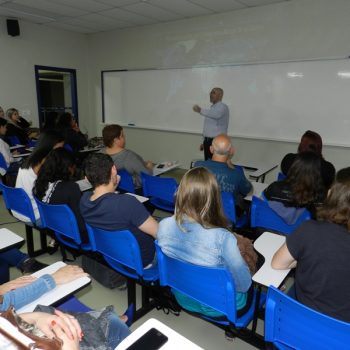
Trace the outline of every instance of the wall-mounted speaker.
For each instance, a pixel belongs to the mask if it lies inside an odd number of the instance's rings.
[[[7,29],[8,35],[13,36],[19,36],[20,34],[20,30],[19,23],[17,19],[7,19]]]

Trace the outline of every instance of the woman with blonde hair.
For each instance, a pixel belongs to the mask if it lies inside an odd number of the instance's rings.
[[[159,246],[166,255],[197,265],[211,267],[225,267],[231,273],[236,289],[236,297],[237,313],[240,317],[249,309],[253,296],[253,291],[251,277],[248,266],[242,257],[239,249],[237,239],[233,233],[228,230],[229,225],[223,213],[220,190],[214,175],[202,167],[196,167],[188,171],[181,180],[177,193],[175,212],[174,216],[164,219],[160,222],[157,237]],[[213,317],[221,317],[220,313],[178,292],[173,292],[179,304],[187,310]]]

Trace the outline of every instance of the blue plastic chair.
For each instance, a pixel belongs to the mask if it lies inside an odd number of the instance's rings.
[[[26,239],[28,254],[31,258],[42,254],[46,252],[47,250],[46,234],[43,229],[42,225],[36,221],[35,216],[30,198],[25,191],[21,188],[17,188],[9,187],[0,182],[0,188],[3,192],[3,196],[6,208],[10,211],[11,215],[13,215],[11,211],[15,211],[24,216],[28,218],[29,221],[22,221],[25,225],[26,235]],[[40,242],[41,248],[37,250],[34,249],[33,228],[39,230],[40,234]]]
[[[91,247],[90,243],[82,243],[81,237],[76,218],[73,212],[68,205],[64,204],[48,204],[41,201],[35,198],[40,214],[42,225],[43,227],[51,229],[54,232],[57,239],[61,244],[62,251],[62,255],[65,261],[67,258],[64,249],[64,245],[77,250],[91,251]]]
[[[240,228],[247,224],[248,220],[246,214],[243,214],[242,217],[237,220],[236,214],[235,201],[233,194],[228,192],[221,192],[222,206],[223,204],[224,213],[226,217],[231,224],[232,225],[238,228]]]
[[[37,145],[38,141],[33,139],[31,139],[28,144],[28,147],[35,147]]]
[[[149,304],[146,296],[142,298],[142,308],[136,311],[136,281],[142,285],[142,292],[145,296],[147,285],[158,280],[159,276],[157,264],[147,269],[143,267],[140,249],[139,245],[134,235],[129,230],[113,231],[108,231],[86,224],[87,228],[92,250],[101,253],[107,263],[116,271],[128,277],[127,281],[128,291],[128,305],[134,304],[134,314],[137,319],[149,311]]]
[[[135,193],[135,187],[134,185],[132,176],[124,169],[120,169],[119,171],[118,169],[118,175],[120,175],[120,181],[118,185],[118,190],[121,190],[126,192]]]
[[[286,175],[285,175],[281,172],[279,172],[277,177],[277,181],[281,181],[285,179],[286,179]]]
[[[156,176],[152,176],[141,172],[142,185],[143,191],[143,195],[149,198],[151,204],[153,204],[156,208],[167,211],[173,213],[175,209],[175,193],[178,186],[174,178],[164,178]]]
[[[190,263],[170,257],[164,254],[156,241],[156,248],[159,271],[159,280],[161,286],[168,286],[177,291],[182,293],[195,300],[223,314],[227,319],[221,320],[202,315],[198,315],[204,319],[220,326],[234,326],[234,328],[246,328],[249,323],[253,320],[255,308],[256,296],[254,290],[254,296],[252,304],[248,311],[242,317],[237,317],[236,308],[236,294],[235,285],[231,275],[227,269],[223,268],[216,268],[194,265]],[[265,295],[261,294],[259,306],[263,306],[265,299]],[[252,335],[256,335],[254,330]]]
[[[70,152],[73,152],[73,149],[71,145],[67,143],[65,143],[63,147],[65,147],[63,148]]]
[[[265,323],[265,340],[272,343],[279,349],[294,349],[307,350],[311,349],[324,350],[334,349],[339,350],[348,350],[350,347],[350,323],[346,323],[320,313],[302,304],[273,287],[269,287],[266,304]]]
[[[251,227],[259,227],[279,232],[285,234],[290,234],[303,222],[312,218],[308,210],[305,210],[294,224],[290,225],[286,224],[284,220],[276,213],[269,207],[268,202],[253,196],[252,200],[251,209]]]
[[[63,302],[59,302],[57,305],[57,309],[61,310],[63,312],[88,312],[94,310],[84,304],[78,299],[74,296],[73,296],[71,297],[70,297]]]
[[[0,168],[4,169],[5,173],[7,172],[8,168],[7,164],[4,157],[2,153],[0,153]]]
[[[6,180],[6,174],[8,170],[8,167],[4,157],[2,153],[0,153],[0,169],[3,169],[4,174],[2,175],[0,174],[1,181],[6,184],[7,183]]]
[[[12,136],[7,136],[8,141],[9,141],[11,146],[13,146],[20,145],[21,143],[18,137],[14,135]]]

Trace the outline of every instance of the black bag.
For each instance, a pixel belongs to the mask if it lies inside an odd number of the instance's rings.
[[[120,289],[126,289],[126,278],[109,267],[104,264],[98,257],[94,258],[84,255],[82,257],[82,267],[84,271],[90,274],[93,278],[104,286],[111,289],[117,288]]]
[[[177,303],[175,296],[172,293],[170,288],[168,287],[152,287],[151,296],[151,297],[155,302],[155,306],[157,310],[164,310],[162,311],[166,314],[170,314],[169,313],[176,315],[174,316],[179,316],[181,310],[181,306]]]

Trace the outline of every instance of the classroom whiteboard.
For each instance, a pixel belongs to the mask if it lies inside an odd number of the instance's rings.
[[[209,107],[209,91],[216,86],[224,88],[224,101],[229,107],[230,113],[229,134],[233,136],[288,141],[299,141],[303,132],[309,129],[319,132],[323,138],[325,144],[345,146],[350,146],[350,60],[336,60],[311,61],[231,66],[201,67],[195,68],[116,71],[102,71],[104,123],[118,123],[124,126],[131,125],[137,127],[181,132],[202,133],[203,117],[192,111],[192,105],[197,104],[205,108]]]

